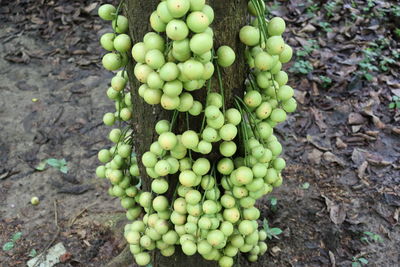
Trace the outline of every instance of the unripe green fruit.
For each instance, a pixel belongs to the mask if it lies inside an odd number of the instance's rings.
[[[231,66],[234,62],[236,58],[236,57],[235,53],[231,47],[227,46],[222,46],[218,48],[217,53],[218,60],[218,64],[223,67],[227,67]]]
[[[207,236],[207,241],[211,246],[215,247],[222,243],[224,241],[225,237],[223,233],[219,230],[212,230],[214,231],[210,231]]]
[[[297,103],[295,99],[293,98],[291,98],[286,101],[282,102],[282,107],[285,111],[289,113],[294,112],[297,108]]]
[[[238,251],[238,248],[237,248],[232,245],[229,245],[225,247],[224,250],[224,254],[229,257],[233,257],[237,255]]]
[[[239,202],[241,207],[244,208],[249,208],[255,205],[255,202],[256,200],[250,196],[247,197],[241,198]],[[248,193],[250,194],[253,192]]]
[[[109,139],[114,143],[118,143],[121,137],[121,130],[116,128],[117,129],[112,129],[109,134]]]
[[[240,185],[246,185],[252,182],[253,178],[253,173],[251,169],[247,167],[243,166],[241,167],[239,167],[236,171],[236,179]]]
[[[106,169],[106,167],[102,165],[100,167],[99,165],[96,169],[96,176],[100,178],[106,178],[106,173],[105,175]]]
[[[147,81],[148,75],[154,71],[146,64],[143,64],[139,63],[135,65],[134,72],[135,77],[141,82],[144,83],[148,82]]]
[[[160,104],[161,101],[162,91],[158,89],[153,89],[147,88],[149,89],[145,90],[143,97],[146,103],[150,104],[151,105],[155,105]]]
[[[248,46],[253,46],[257,45],[260,41],[260,34],[259,29],[255,28],[256,27],[248,26],[248,25],[241,28],[239,35],[241,41]]]
[[[192,52],[198,55],[201,55],[207,52],[212,49],[213,45],[213,39],[209,34],[205,33],[200,33],[193,35],[191,39],[190,40],[190,48]]]
[[[158,197],[154,198],[153,202],[152,202],[154,210],[159,211],[157,212],[165,211],[168,207],[168,203],[169,205],[168,199],[164,196],[156,196]]]
[[[215,201],[210,200],[206,200],[206,202],[205,200],[202,206],[203,212],[206,214],[215,214],[217,211],[218,207]]]
[[[243,215],[244,219],[249,220],[257,220],[260,216],[260,212],[257,208],[253,207],[251,207],[243,210]],[[258,240],[258,234],[257,232],[253,232],[257,234],[257,242]]]
[[[114,71],[118,69],[122,66],[122,59],[120,55],[112,53],[105,54],[102,60],[102,63],[105,69],[112,71]]]
[[[186,171],[182,171],[179,176],[179,180],[181,184],[187,187],[191,187],[195,185],[197,177],[197,176],[194,172],[189,170],[184,170]]]
[[[279,59],[281,63],[286,63],[290,61],[292,57],[293,53],[293,51],[291,47],[285,43],[284,48],[280,55],[279,54]]]
[[[230,195],[224,194],[221,198],[221,203],[224,208],[232,208],[234,207],[236,203],[234,197],[233,197]]]
[[[167,6],[168,10],[170,13],[174,18],[178,18],[182,17],[189,11],[190,7],[190,1],[188,0],[167,0]]]
[[[201,10],[209,19],[209,23],[211,24],[214,20],[214,16],[215,18],[214,12],[211,6],[207,5],[204,5],[203,9]]]
[[[262,71],[266,71],[271,69],[273,66],[273,60],[272,56],[265,52],[259,52],[255,57],[255,67]]]
[[[235,208],[225,209],[223,212],[223,217],[225,220],[230,222],[234,224],[238,221],[239,221],[240,217],[240,213],[238,209],[234,207]]]
[[[234,265],[234,261],[233,258],[226,256],[222,256],[224,257],[221,257],[218,261],[220,267],[232,267]]]
[[[270,71],[270,73],[274,75],[278,73],[282,70],[282,63],[278,61],[273,67]]]
[[[113,125],[115,121],[115,117],[113,113],[106,113],[103,117],[103,121],[105,125],[110,126],[112,126]]]
[[[217,169],[220,173],[224,175],[230,175],[234,168],[234,164],[232,160],[228,158],[224,158],[220,160],[217,165]]]
[[[266,44],[267,48],[267,52],[271,55],[277,55],[281,54],[285,47],[285,44],[283,38],[280,36],[273,36],[268,38]]]
[[[156,49],[162,52],[164,52],[165,48],[165,42],[164,38],[160,35],[154,32],[148,32],[143,38],[143,42],[147,51],[151,50]]]
[[[142,207],[147,208],[149,208],[151,206],[152,200],[152,196],[150,192],[142,192],[139,197],[139,203]]]
[[[160,176],[165,176],[169,174],[171,168],[168,162],[169,161],[163,160],[159,160],[154,167],[155,172]]]
[[[273,110],[270,116],[271,120],[277,123],[278,123],[282,122],[286,120],[286,112],[282,109],[278,108]]]
[[[112,51],[115,50],[114,45],[115,34],[113,33],[106,33],[102,35],[100,39],[100,43],[103,48],[108,51]]]
[[[249,11],[251,15],[255,16],[259,16],[258,15],[257,9],[254,6],[253,2],[252,1],[248,1],[248,11]],[[264,1],[261,1],[257,3],[261,3],[261,12],[263,12],[259,15],[263,15],[265,10],[265,5]]]
[[[103,6],[102,4],[98,10],[98,15],[104,20],[110,21],[114,19],[115,17],[116,9],[113,5],[109,4],[104,4]]]
[[[185,227],[186,233],[190,234],[194,234],[197,230],[197,226],[196,224],[191,222],[187,222],[185,225]]]
[[[279,72],[274,76],[275,80],[279,85],[280,86],[281,86],[285,85],[288,81],[288,74],[286,72],[282,71]]]
[[[127,197],[122,199],[121,200],[121,205],[124,209],[128,209],[134,207],[135,205],[135,200],[132,198]]]
[[[258,91],[254,90],[247,92],[245,96],[244,97],[244,101],[248,107],[253,108],[257,107],[261,104],[262,100],[262,96],[261,95]]]
[[[155,10],[151,15],[150,18],[150,24],[153,30],[155,30],[157,32],[164,32],[166,29],[166,23],[164,23],[161,19],[161,18],[157,13]]]
[[[141,237],[139,232],[137,231],[132,230],[128,232],[125,235],[125,237],[128,243],[131,244],[135,244],[135,245],[139,244],[139,242]]]
[[[132,43],[130,37],[126,34],[119,34],[121,35],[116,36],[113,42],[114,47],[118,52],[123,53],[128,52],[131,48]]]
[[[157,161],[157,157],[154,153],[147,151],[149,152],[145,152],[142,157],[142,162],[144,166],[148,168],[152,168],[156,165]]]
[[[166,248],[160,250],[160,252],[164,257],[168,257],[172,256],[175,252],[175,246],[170,246]]]
[[[269,168],[267,171],[267,173],[264,179],[265,182],[269,184],[272,184],[278,180],[278,174],[276,170],[272,168]]]
[[[233,156],[236,152],[237,150],[237,146],[235,142],[231,141],[225,141],[220,144],[219,149],[220,153],[225,157],[229,157]]]
[[[164,94],[169,95],[167,96],[174,97],[178,96],[182,93],[183,87],[183,83],[178,80],[173,80],[175,81],[171,81],[164,84],[163,90]]]
[[[163,88],[164,84],[164,82],[161,78],[157,72],[153,72],[149,74],[147,78],[147,85],[152,89],[159,89]]]
[[[205,6],[205,2],[207,1],[203,0],[190,0],[190,10],[193,11],[201,11]]]
[[[190,30],[196,33],[201,33],[205,31],[209,25],[210,24],[209,19],[205,13],[198,11],[196,11],[191,13],[187,16],[186,23]]]
[[[149,264],[151,260],[151,257],[149,253],[145,252],[142,252],[135,255],[134,254],[134,258],[136,262],[139,266],[145,266]]]
[[[294,92],[293,88],[287,85],[284,85],[280,87],[277,92],[277,96],[278,100],[282,101],[286,101],[293,97],[294,93]]]
[[[279,36],[283,34],[285,30],[286,26],[285,22],[282,18],[278,17],[273,17],[268,24],[268,34],[271,36]]]
[[[182,134],[182,138],[181,139],[182,143],[185,147],[189,149],[193,149],[196,148],[199,142],[199,139],[197,133],[192,130],[187,130]]]
[[[165,63],[165,59],[163,53],[160,51],[156,49],[152,49],[154,50],[151,50],[146,53],[145,60],[146,64],[153,69],[158,69],[162,67]]]
[[[114,90],[118,92],[124,90],[124,89],[126,85],[126,80],[122,77],[118,76],[114,76],[111,80],[111,87],[115,89]]]
[[[169,110],[174,110],[178,108],[180,104],[180,98],[177,96],[171,96],[173,97],[166,95],[168,94],[163,94],[161,98],[161,105],[164,109]]]
[[[241,235],[237,234],[237,235],[232,236],[230,239],[232,246],[237,247],[235,248],[239,248],[242,247],[245,243],[244,239]]]
[[[107,91],[107,95],[109,99],[114,100],[116,100],[119,96],[119,92],[115,91],[111,86]]]
[[[112,26],[114,30],[118,33],[123,33],[127,32],[128,28],[128,20],[125,16],[119,15],[116,17],[117,18],[112,20]]]
[[[248,235],[254,232],[255,230],[254,226],[252,222],[248,220],[244,220],[240,222],[238,228],[239,232],[243,235]]]
[[[220,225],[220,229],[226,237],[227,237],[231,236],[234,230],[233,224],[227,221],[225,221]]]
[[[156,11],[162,22],[167,23],[173,19],[173,17],[169,11],[167,6],[167,2],[165,1],[161,1],[163,2],[160,2],[157,8],[157,11]]]
[[[180,103],[178,107],[177,106],[177,110],[181,112],[185,112],[189,111],[191,107],[192,107],[194,102],[193,97],[190,93],[184,92],[179,97]]]
[[[146,49],[145,44],[142,42],[137,42],[132,48],[132,56],[137,63],[145,63],[145,59]]]
[[[161,78],[162,79],[167,82],[170,81],[176,80],[179,74],[179,70],[176,64],[172,62],[168,62],[160,69],[159,74]]]
[[[128,108],[123,108],[122,110],[121,108],[120,115],[121,120],[125,121],[129,121],[132,117],[132,113],[130,109]]]
[[[178,140],[175,134],[171,132],[165,132],[159,135],[158,141],[161,147],[165,150],[171,150],[177,145],[178,141]]]
[[[219,134],[222,140],[229,141],[233,140],[236,136],[238,131],[237,130],[236,126],[235,126],[232,124],[226,124],[219,130]]]
[[[189,190],[185,196],[185,199],[188,204],[194,205],[200,202],[202,196],[199,191],[195,190]]]
[[[195,243],[196,242],[190,241],[192,240],[188,240],[184,242],[183,242],[181,246],[182,246],[182,250],[184,254],[190,256],[194,255],[197,251],[197,247]]]
[[[204,255],[208,254],[212,251],[212,247],[206,240],[202,240],[199,242],[198,243],[197,247],[199,254]]]
[[[201,102],[195,100],[194,102],[193,100],[193,104],[192,106],[188,112],[193,116],[197,116],[201,114],[203,107]]]
[[[274,168],[279,171],[284,169],[286,167],[286,163],[284,159],[282,158],[276,158],[272,163]]]
[[[189,34],[189,30],[185,22],[181,20],[174,19],[169,22],[166,27],[166,31],[168,38],[177,41],[185,39],[188,35]]]
[[[232,124],[236,126],[241,122],[241,118],[242,118],[240,113],[237,109],[233,108],[229,108],[231,109],[226,110],[225,117],[228,123]]]
[[[173,245],[177,242],[179,238],[178,234],[174,231],[173,230],[169,230],[166,234],[163,235],[162,239],[166,244]]]

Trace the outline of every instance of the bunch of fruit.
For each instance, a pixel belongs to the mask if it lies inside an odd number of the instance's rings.
[[[101,18],[112,21],[114,32],[101,36],[101,45],[110,52],[103,57],[103,64],[106,69],[114,71],[121,69],[112,80],[106,95],[116,102],[116,112],[104,114],[104,123],[111,126],[118,121],[120,126],[110,131],[109,138],[115,145],[99,152],[99,159],[104,165],[97,167],[96,174],[101,178],[106,178],[112,183],[108,194],[121,198],[121,205],[127,209],[127,218],[133,222],[126,225],[124,234],[137,264],[143,266],[149,264],[151,257],[149,252],[157,248],[165,256],[173,255],[178,244],[188,256],[198,253],[208,260],[215,260],[223,267],[233,266],[235,256],[239,253],[246,253],[249,260],[254,261],[267,251],[266,232],[259,229],[258,222],[260,211],[255,207],[256,201],[282,184],[281,172],[286,166],[285,160],[279,156],[283,149],[273,132],[273,127],[286,120],[286,113],[296,110],[296,102],[293,97],[293,89],[287,85],[288,75],[282,70],[282,65],[291,59],[292,51],[281,36],[285,30],[285,23],[281,18],[265,19],[265,6],[262,0],[249,0],[248,10],[255,18],[251,25],[245,26],[239,32],[240,39],[246,46],[245,54],[251,71],[246,80],[244,97],[235,97],[234,107],[225,107],[224,91],[220,67],[229,67],[235,62],[235,52],[228,46],[220,46],[215,53],[213,43],[214,34],[210,25],[214,19],[213,9],[202,0],[168,0],[160,2],[156,10],[150,15],[150,25],[155,32],[146,33],[142,41],[133,45],[127,34],[127,19],[119,14],[119,9],[107,4],[100,7],[99,14]],[[133,75],[143,84],[135,90],[150,105],[161,105],[164,109],[173,111],[172,120],[160,120],[154,127],[158,137],[140,159],[151,180],[151,192],[142,191],[140,184],[141,176],[135,155],[132,150],[132,129],[128,126],[122,128],[122,121],[129,121],[132,116],[131,94],[124,91],[128,80],[125,68],[129,50],[136,63]],[[176,126],[179,112],[186,113],[187,130],[177,134]],[[190,127],[188,116],[199,116],[202,120],[201,129],[197,132]],[[195,100],[191,92],[197,90],[208,90],[205,103]],[[171,176],[179,178],[172,197],[167,198]],[[211,82],[215,75],[220,88],[219,92],[212,91]]]

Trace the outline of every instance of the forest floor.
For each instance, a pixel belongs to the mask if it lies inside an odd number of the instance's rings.
[[[276,131],[284,145],[288,166],[284,173],[285,181],[281,188],[265,198],[258,204],[270,225],[282,229],[283,233],[270,241],[269,252],[253,265],[241,260],[240,266],[400,266],[400,234],[399,220],[400,208],[400,57],[400,28],[400,8],[395,1],[310,1],[291,0],[270,2],[268,6],[272,14],[282,16],[287,20],[288,28],[286,39],[296,52],[296,57],[286,68],[291,75],[290,83],[295,89],[300,108]],[[107,30],[96,15],[98,3],[87,0],[53,1],[15,0],[0,6],[0,148],[0,266],[25,266],[28,260],[58,243],[62,243],[66,250],[57,266],[101,266],[120,253],[125,244],[120,231],[125,222],[122,209],[117,201],[107,195],[107,182],[95,179],[94,171],[97,165],[97,151],[107,145],[107,129],[102,123],[102,114],[113,107],[105,94],[111,74],[101,69],[100,58],[102,52],[97,39]],[[34,196],[41,198],[39,206],[31,206],[30,199]],[[52,166],[37,169],[40,163],[49,159]],[[399,108],[393,108],[397,96]]]

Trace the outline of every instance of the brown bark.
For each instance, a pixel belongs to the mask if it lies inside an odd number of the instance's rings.
[[[214,41],[214,45],[215,49],[222,45],[229,45],[236,53],[237,57],[233,66],[225,69],[221,69],[225,91],[225,100],[227,108],[232,107],[233,99],[234,95],[242,96],[244,91],[245,68],[244,59],[244,47],[240,42],[238,36],[240,28],[246,24],[247,18],[247,0],[212,0],[207,3],[213,7],[215,14],[215,20],[211,26],[215,32]],[[145,103],[143,99],[138,95],[137,89],[140,85],[133,75],[134,62],[130,62],[128,68],[134,110],[133,127],[134,131],[133,136],[134,147],[139,163],[144,190],[150,190],[151,178],[147,177],[145,170],[141,163],[141,156],[149,149],[150,145],[157,137],[154,128],[156,122],[162,119],[168,119],[172,116],[172,112],[163,110],[160,106],[151,106]],[[159,2],[155,0],[126,0],[126,14],[129,21],[130,35],[134,43],[141,42],[145,34],[151,30],[149,20],[149,16],[156,8]],[[206,261],[199,255],[188,257],[183,254],[178,247],[176,253],[169,258],[163,257],[158,253],[154,254],[153,266],[171,267],[186,266],[214,266],[215,262]],[[195,99],[205,104],[206,90],[199,90],[195,95]],[[201,115],[191,120],[191,127],[199,129],[202,119]],[[177,125],[185,125],[185,116],[179,116]],[[214,78],[212,89],[214,91],[219,91],[218,84]],[[172,180],[170,188],[174,188],[176,183],[176,177],[169,177]]]

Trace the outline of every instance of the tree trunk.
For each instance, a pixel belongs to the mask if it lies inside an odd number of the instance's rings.
[[[212,0],[207,2],[214,9],[215,15],[215,19],[211,26],[214,31],[214,48],[216,49],[222,45],[229,45],[236,53],[237,57],[235,63],[231,67],[224,69],[221,68],[223,83],[225,90],[225,103],[227,108],[233,107],[233,97],[236,95],[243,96],[245,75],[244,47],[239,40],[239,29],[247,23],[247,0]],[[152,142],[156,140],[157,136],[154,129],[155,123],[162,119],[170,119],[173,112],[164,110],[159,105],[153,106],[148,105],[138,94],[137,88],[141,85],[133,75],[133,70],[135,62],[131,61],[128,65],[128,72],[130,80],[132,99],[134,109],[133,122],[133,136],[134,150],[137,155],[144,190],[150,191],[151,178],[147,177],[145,169],[141,163],[141,157],[144,152],[148,151]],[[125,11],[129,21],[129,25],[130,35],[134,43],[141,42],[144,36],[147,32],[152,31],[149,21],[150,14],[155,10],[159,2],[156,0],[126,0],[126,7]],[[183,254],[178,247],[176,253],[172,256],[167,258],[156,252],[153,258],[153,266],[171,267],[188,266],[194,267],[199,266],[213,266],[214,262],[206,261],[199,255],[188,257]],[[205,104],[206,89],[196,91],[195,99]],[[191,128],[199,129],[202,119],[197,118],[191,120],[190,124]],[[185,125],[185,116],[180,115],[177,125]],[[177,177],[171,177],[172,182],[170,188],[174,190],[177,181]],[[214,78],[212,89],[214,91],[219,91],[218,84]],[[168,197],[172,200],[172,194]]]

